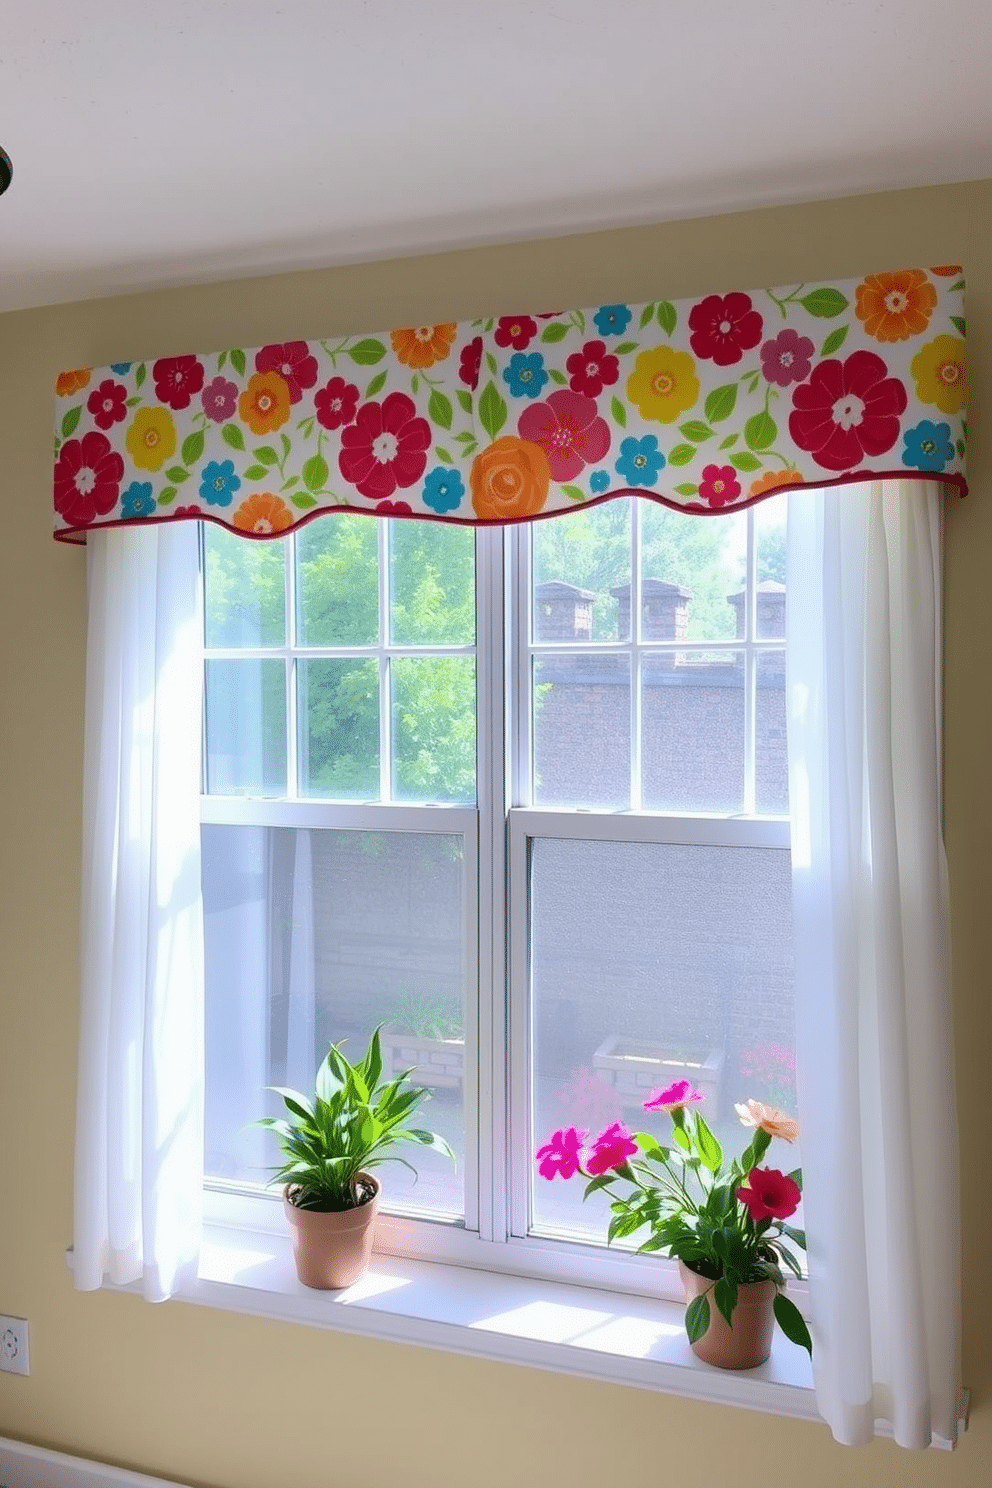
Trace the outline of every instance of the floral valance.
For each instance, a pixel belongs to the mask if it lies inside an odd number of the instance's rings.
[[[343,509],[472,523],[499,523],[547,516],[622,494],[638,494],[682,510],[707,513],[737,509],[787,486],[909,475],[946,481],[964,491],[967,385],[963,279],[956,265],[871,274],[857,280],[705,295],[694,299],[498,317],[127,363],[65,372],[58,378],[54,477],[55,537],[84,542],[87,529],[141,520],[208,519],[251,537],[275,536],[323,512]]]

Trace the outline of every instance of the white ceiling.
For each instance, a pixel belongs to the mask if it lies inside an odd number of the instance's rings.
[[[0,7],[0,141],[14,160],[14,183],[0,203],[0,310],[161,286],[728,211],[742,207],[992,176],[992,4],[987,0],[473,0],[2,0]]]

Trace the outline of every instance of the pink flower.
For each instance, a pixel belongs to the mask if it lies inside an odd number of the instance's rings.
[[[220,423],[233,417],[237,404],[238,389],[236,384],[218,375],[202,390],[201,399],[204,412],[207,418],[214,422]]]
[[[704,1098],[701,1092],[694,1089],[689,1079],[683,1079],[673,1082],[668,1088],[653,1090],[643,1105],[645,1110],[661,1109],[672,1110],[702,1101]]]
[[[504,316],[498,320],[494,336],[495,343],[503,348],[512,346],[516,351],[525,349],[535,334],[537,329],[535,320],[529,316]]]
[[[752,1169],[747,1180],[750,1187],[738,1187],[737,1197],[748,1209],[754,1223],[773,1218],[781,1220],[790,1217],[797,1210],[801,1197],[801,1192],[795,1181],[778,1170],[764,1169]]]
[[[565,1179],[570,1178],[579,1170],[580,1152],[588,1137],[588,1132],[578,1130],[574,1127],[556,1130],[549,1141],[539,1148],[536,1154],[540,1175],[549,1180],[558,1175]]]
[[[112,427],[115,422],[123,421],[127,416],[127,390],[123,385],[108,379],[103,381],[87,398],[87,409],[93,416],[95,422],[102,431]]]
[[[731,465],[721,466],[710,464],[704,467],[698,489],[699,496],[715,509],[732,503],[741,493],[741,487],[735,470]]]
[[[280,375],[289,386],[291,404],[299,402],[302,396],[302,390],[315,386],[318,376],[318,362],[311,353],[307,342],[299,340],[286,343],[263,346],[255,355],[256,372],[274,372]]]
[[[204,381],[204,368],[195,356],[187,355],[156,360],[152,369],[156,395],[160,401],[174,410],[182,410],[188,407],[194,394],[201,391]]]
[[[518,422],[518,431],[520,438],[539,445],[547,458],[552,480],[559,482],[572,480],[580,474],[586,464],[599,462],[605,455],[610,446],[610,431],[605,421],[598,414],[597,405],[592,399],[561,388],[549,396],[545,402],[533,404],[524,410]]]
[[[325,428],[331,430],[348,424],[354,419],[360,395],[359,388],[339,376],[334,376],[315,395],[314,401],[317,421]]]
[[[361,495],[378,502],[392,497],[397,487],[411,487],[423,476],[431,440],[431,430],[427,420],[418,416],[414,401],[403,393],[391,392],[380,402],[367,402],[360,407],[355,420],[342,430],[338,465],[344,479],[355,485]]]
[[[899,437],[900,417],[908,402],[903,382],[889,376],[886,364],[877,354],[862,350],[852,353],[846,360],[832,359],[818,363],[808,381],[795,388],[788,428],[795,443],[811,454],[818,465],[834,472],[858,467],[865,456],[876,457],[891,449]]]
[[[733,292],[725,296],[710,295],[693,307],[689,314],[690,342],[693,351],[700,358],[711,359],[719,366],[727,366],[740,360],[744,351],[757,346],[762,334],[762,316],[753,308],[750,296],[740,292]]]
[[[603,340],[593,340],[586,343],[580,352],[573,353],[566,361],[566,369],[571,375],[569,385],[573,392],[596,398],[605,386],[617,383],[619,372],[619,362],[617,356],[607,353]]]
[[[811,359],[814,352],[814,343],[807,337],[801,336],[792,328],[783,329],[774,339],[766,341],[761,348],[762,371],[767,381],[782,387],[805,380],[811,369]]]
[[[586,1172],[592,1177],[624,1165],[629,1157],[637,1153],[638,1149],[632,1138],[633,1134],[623,1123],[615,1122],[596,1137],[591,1147],[584,1148],[581,1155],[582,1164]]]

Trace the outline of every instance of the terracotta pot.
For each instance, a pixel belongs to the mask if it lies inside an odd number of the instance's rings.
[[[340,1289],[358,1280],[367,1270],[372,1248],[374,1225],[379,1206],[380,1188],[378,1181],[370,1173],[360,1172],[355,1181],[371,1195],[356,1207],[341,1211],[317,1211],[297,1208],[290,1200],[291,1187],[283,1191],[284,1211],[291,1230],[297,1274],[303,1284],[316,1289]]]
[[[707,1293],[710,1309],[710,1321],[707,1331],[691,1347],[698,1358],[717,1367],[734,1370],[754,1368],[766,1361],[770,1354],[774,1323],[773,1303],[776,1291],[775,1283],[770,1280],[744,1284],[739,1287],[737,1304],[733,1313],[733,1327],[729,1326],[715,1303],[712,1292],[715,1282],[691,1270],[680,1259],[679,1270],[685,1292],[687,1305],[698,1295]]]

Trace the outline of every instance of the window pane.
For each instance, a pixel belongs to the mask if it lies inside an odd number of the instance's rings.
[[[733,1103],[754,1097],[795,1112],[790,863],[788,851],[540,839],[532,843],[530,871],[531,929],[531,1153],[554,1129],[571,1124],[594,1133],[616,1120],[661,1136],[668,1130],[667,1118],[642,1111],[649,1092],[687,1074],[706,1095],[705,1116],[732,1154],[745,1147]],[[533,1228],[548,1233],[604,1237],[609,1203],[599,1195],[583,1205],[581,1185],[542,1180],[531,1166]],[[800,1158],[789,1150],[788,1167],[797,1166]]]
[[[788,497],[783,493],[761,502],[753,508],[758,583],[764,583],[770,581],[785,585],[785,579]],[[783,635],[785,629],[767,634]]]
[[[398,643],[422,645],[434,644],[471,645],[475,642],[474,535],[470,529],[440,523],[434,524],[411,521],[390,522],[391,589],[390,600],[391,641]]]
[[[380,793],[379,762],[379,670],[376,660],[327,659],[298,662],[299,766],[300,795],[341,799],[378,800]]]
[[[379,631],[377,523],[368,517],[345,513],[331,513],[312,522],[297,535],[298,611],[298,639],[302,646],[376,645]]]
[[[282,646],[285,640],[285,564],[286,544],[282,541],[250,541],[204,523],[205,580],[204,585],[206,646],[213,648]]]
[[[630,804],[630,665],[629,656],[591,652],[585,655],[565,652],[535,657],[533,667],[534,803],[540,805],[573,805],[625,810]]]
[[[393,794],[395,800],[471,804],[476,799],[475,658],[459,656],[393,658],[390,669],[392,693]]]
[[[416,1122],[445,1136],[458,1156],[457,1170],[440,1155],[408,1145],[400,1152],[416,1166],[419,1182],[401,1164],[390,1162],[381,1170],[386,1207],[434,1216],[459,1217],[464,1214],[464,1017],[464,844],[460,835],[212,826],[202,827],[207,1003],[206,1170],[209,1176],[263,1183],[278,1154],[272,1137],[245,1125],[263,1114],[282,1115],[281,1103],[263,1087],[280,1084],[311,1093],[316,1069],[331,1042],[343,1041],[350,1058],[362,1056],[375,1026],[388,1025],[383,1044],[387,1070],[417,1065],[417,1079],[432,1091]]]
[[[759,652],[757,660],[756,733],[755,769],[756,785],[756,808],[759,813],[788,814],[788,764],[786,731],[785,652],[780,650]]]
[[[644,658],[642,705],[643,733],[642,757],[643,803],[646,809],[674,812],[740,812],[744,805],[744,668],[742,652],[686,652],[667,652]]]
[[[532,533],[533,605],[532,633],[536,642],[574,642],[623,639],[628,632],[622,628],[620,591],[629,591],[631,502],[621,499],[535,525]]]
[[[645,501],[642,514],[642,640],[675,640],[684,638],[699,642],[730,639],[743,632],[736,630],[736,610],[729,597],[741,588],[746,550],[747,517],[745,512],[713,518],[683,515]]]
[[[207,792],[224,795],[285,795],[287,787],[285,670],[282,660],[207,660],[205,672],[206,758]]]

